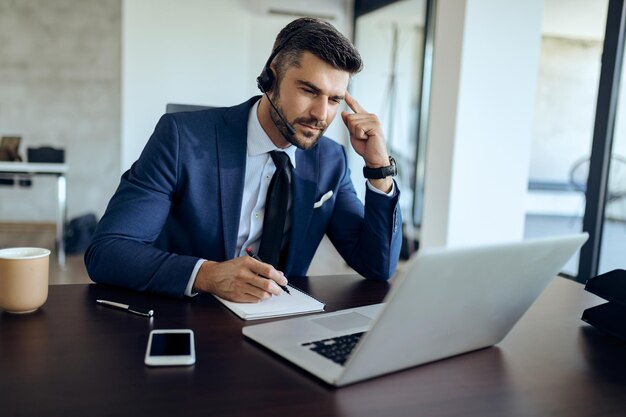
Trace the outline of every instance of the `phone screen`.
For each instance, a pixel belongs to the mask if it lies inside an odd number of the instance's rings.
[[[152,335],[152,342],[150,352],[150,356],[176,356],[191,355],[191,335],[188,333],[156,333]]]

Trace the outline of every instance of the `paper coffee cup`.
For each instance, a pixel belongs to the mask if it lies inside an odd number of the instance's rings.
[[[21,248],[14,248],[0,249],[0,309],[13,313],[27,313],[35,311],[44,304],[47,299],[48,293],[49,261],[50,250],[43,248],[23,247]]]

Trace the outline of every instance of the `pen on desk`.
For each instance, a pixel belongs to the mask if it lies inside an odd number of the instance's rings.
[[[249,246],[247,249],[246,247],[246,253],[251,257],[261,262],[263,262],[254,252]],[[288,294],[291,295],[289,290],[287,286],[284,286],[277,283],[282,290]],[[269,279],[270,278],[264,277],[265,278]]]
[[[138,315],[146,317],[151,317],[154,315],[154,311],[151,309],[144,309],[116,302],[105,300],[101,300],[99,299],[95,301],[100,304],[119,309]]]

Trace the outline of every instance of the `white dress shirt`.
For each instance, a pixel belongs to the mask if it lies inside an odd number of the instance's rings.
[[[295,152],[297,148],[292,145],[282,149],[276,147],[263,129],[258,118],[257,111],[260,100],[251,107],[247,128],[247,149],[244,184],[242,204],[237,239],[236,254],[242,256],[246,254],[245,249],[250,246],[257,253],[260,245],[265,208],[265,203],[267,191],[276,167],[269,153],[276,150],[285,152],[288,156],[293,170],[296,166]],[[187,296],[195,295],[192,291],[196,276],[201,265],[206,260],[200,259],[196,264],[193,270],[185,292]],[[289,230],[291,223],[291,216],[287,216],[285,231]],[[291,193],[288,202],[288,213],[291,206]],[[289,181],[292,173],[288,171]]]

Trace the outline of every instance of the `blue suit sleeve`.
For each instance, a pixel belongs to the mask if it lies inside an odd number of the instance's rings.
[[[91,244],[85,254],[85,263],[91,279],[97,282],[128,287],[143,291],[152,291],[182,297],[194,267],[199,258],[179,255],[161,250],[154,246],[154,242],[162,231],[172,204],[172,200],[176,190],[178,174],[179,137],[175,121],[171,115],[165,115],[160,120],[140,157],[127,172],[123,174],[120,184],[98,226]]]
[[[391,197],[366,189],[365,206],[358,198],[350,178],[350,172],[347,166],[347,160],[344,149],[345,171],[339,186],[334,211],[327,232],[332,243],[350,267],[366,278],[377,280],[388,280],[395,272],[400,254],[402,234],[401,230],[402,220],[399,204],[399,189],[395,183],[395,194]]]

